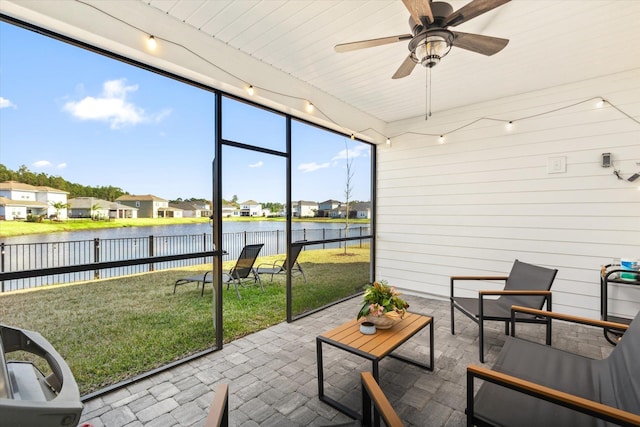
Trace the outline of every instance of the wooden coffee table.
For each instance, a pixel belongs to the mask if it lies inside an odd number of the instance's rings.
[[[383,330],[378,329],[374,335],[365,335],[360,332],[360,321],[354,319],[316,337],[317,351],[318,385],[319,399],[354,419],[360,419],[361,415],[356,411],[325,395],[324,390],[324,379],[322,353],[322,344],[325,343],[372,361],[372,373],[375,380],[379,382],[379,371],[378,364],[384,357],[389,356],[428,370],[432,372],[434,365],[434,333],[433,318],[411,313],[407,313],[403,320],[399,322],[389,329]],[[390,354],[397,348],[428,325],[430,327],[429,342],[429,365],[398,355]]]

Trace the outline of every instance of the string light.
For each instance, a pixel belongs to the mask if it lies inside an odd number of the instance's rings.
[[[351,140],[355,140],[355,135],[352,133],[350,137]]]
[[[439,142],[444,143],[444,134],[450,134],[483,120],[489,120],[507,122],[506,126],[512,125],[513,122],[541,116],[573,107],[597,99],[597,107],[601,108],[607,105],[613,108],[626,117],[636,123],[640,124],[639,120],[624,111],[602,97],[594,97],[568,105],[525,117],[521,117],[513,120],[508,120],[483,117],[474,120],[460,127],[440,135]],[[174,41],[160,37],[158,39],[179,47],[199,58],[228,75],[247,84],[243,79],[228,71],[186,46]],[[77,1],[86,6],[94,9],[107,16],[141,32],[148,34],[148,32],[141,28],[113,15],[94,5],[81,0]],[[315,108],[311,102],[303,98],[297,96],[270,90],[266,88],[258,87],[261,90],[293,99],[303,100],[307,102],[307,112],[313,112]],[[147,41],[148,48],[152,50],[157,47],[156,36],[150,35]],[[395,137],[402,135],[409,134],[424,136],[438,136],[439,134],[424,133],[408,131],[394,136]],[[329,121],[335,125],[342,126],[326,114],[318,109],[319,112]],[[383,137],[385,136],[373,128],[369,128]],[[249,85],[248,93],[253,86]],[[343,128],[345,135],[348,131]]]
[[[386,140],[386,145],[389,146],[391,145],[391,140],[392,139],[388,138]]]
[[[508,122],[505,127],[507,131],[511,131],[513,127],[513,121],[508,121]]]
[[[247,89],[247,93],[251,96],[253,96],[255,92],[254,86],[253,85],[249,85]]]
[[[147,40],[147,45],[149,49],[153,51],[154,50],[157,48],[157,43],[155,37],[152,35],[151,34]]]
[[[445,139],[444,135],[440,135],[438,139],[438,144],[444,144],[445,140]]]

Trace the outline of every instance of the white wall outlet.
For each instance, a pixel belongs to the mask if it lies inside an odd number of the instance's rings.
[[[566,156],[560,156],[558,157],[552,157],[548,159],[548,174],[559,173],[566,173]]]

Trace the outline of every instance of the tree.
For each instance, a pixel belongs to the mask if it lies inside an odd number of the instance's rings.
[[[92,205],[90,209],[92,209],[91,210],[90,214],[92,219],[97,219],[95,218],[94,217],[94,211],[100,210],[102,208],[99,203],[96,203]]]
[[[51,206],[56,210],[56,219],[59,220],[60,218],[60,211],[69,207],[69,205],[70,204],[61,202],[62,201],[55,202],[51,201],[53,202],[50,202]]]
[[[345,142],[346,170],[345,191],[344,189],[345,201],[345,237],[348,237],[349,228],[350,212],[350,200],[352,193],[352,177],[353,179],[352,161],[349,156],[348,140],[345,137]],[[347,242],[345,242],[344,253],[346,256],[347,252]]]

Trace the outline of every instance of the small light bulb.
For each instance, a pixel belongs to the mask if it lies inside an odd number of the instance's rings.
[[[351,140],[355,140],[355,135],[353,134],[351,134],[350,138]]]
[[[602,108],[606,102],[606,100],[604,99],[600,99],[597,104],[596,103],[597,108]]]
[[[157,43],[155,38],[152,34],[148,39],[147,41],[147,45],[150,50],[155,50],[157,46]]]
[[[248,94],[251,96],[253,96],[255,92],[255,90],[253,86],[251,85],[249,85],[247,89]]]
[[[309,113],[313,112],[314,108],[314,105],[310,102],[308,102],[307,109],[307,110]]]
[[[438,137],[438,142],[439,144],[443,144],[445,141],[444,135],[440,135],[439,139]]]
[[[390,146],[391,144],[391,140],[392,139],[388,138],[386,140],[386,145]]]
[[[513,121],[509,121],[506,125],[506,130],[508,131],[512,130],[513,126]]]

